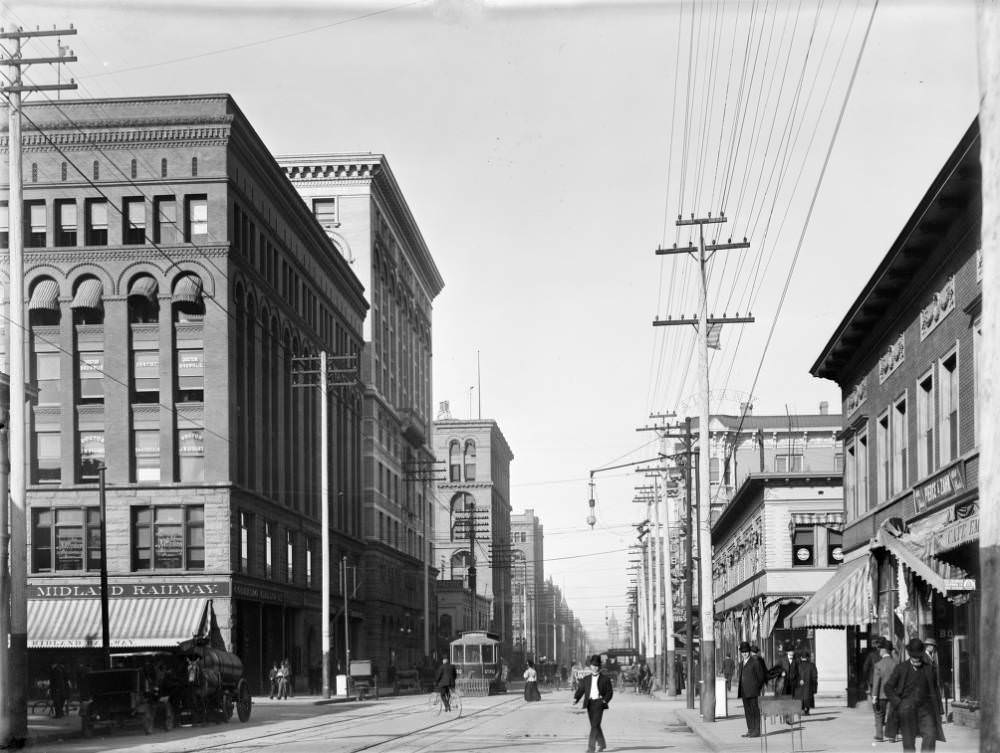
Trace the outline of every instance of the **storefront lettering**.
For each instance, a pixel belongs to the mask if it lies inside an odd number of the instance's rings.
[[[926,482],[915,487],[913,494],[915,509],[919,512],[924,510],[936,502],[964,491],[966,487],[962,464],[957,464]]]
[[[935,534],[932,540],[933,544],[932,553],[948,551],[968,542],[979,540],[979,515],[957,520],[949,524]]]
[[[263,601],[280,603],[284,602],[284,594],[281,592],[249,585],[236,583],[233,588],[234,596],[254,601],[265,602]]]
[[[150,584],[111,584],[108,588],[109,597],[229,597],[229,584],[225,582],[194,582],[192,583]],[[99,598],[101,594],[99,584],[49,585],[34,584],[29,587],[29,598],[35,599],[58,598]]]

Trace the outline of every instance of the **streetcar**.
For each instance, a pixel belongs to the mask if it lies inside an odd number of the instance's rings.
[[[464,695],[492,695],[506,692],[508,667],[501,654],[501,643],[498,636],[486,631],[462,631],[458,638],[449,643],[450,662],[456,667],[458,688]]]

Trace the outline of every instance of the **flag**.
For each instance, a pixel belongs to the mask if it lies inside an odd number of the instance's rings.
[[[709,323],[707,331],[707,347],[714,349],[721,350],[720,339],[722,323]]]

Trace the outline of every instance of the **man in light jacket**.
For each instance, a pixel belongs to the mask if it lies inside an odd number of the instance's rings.
[[[896,664],[891,654],[891,645],[888,641],[883,639],[878,646],[880,657],[873,667],[871,690],[871,694],[875,728],[874,741],[879,742],[884,740],[887,729],[886,720],[887,716],[888,700],[885,690],[885,686],[889,679]],[[889,725],[890,739],[895,739],[895,725]]]

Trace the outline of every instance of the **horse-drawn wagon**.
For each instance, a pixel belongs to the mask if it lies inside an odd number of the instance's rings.
[[[208,644],[207,640],[195,640],[182,643],[178,654],[183,661],[182,669],[184,681],[172,689],[170,700],[176,717],[181,720],[206,721],[210,718],[229,722],[235,712],[242,723],[249,720],[252,708],[252,699],[247,681],[244,676],[242,663],[236,655]]]

